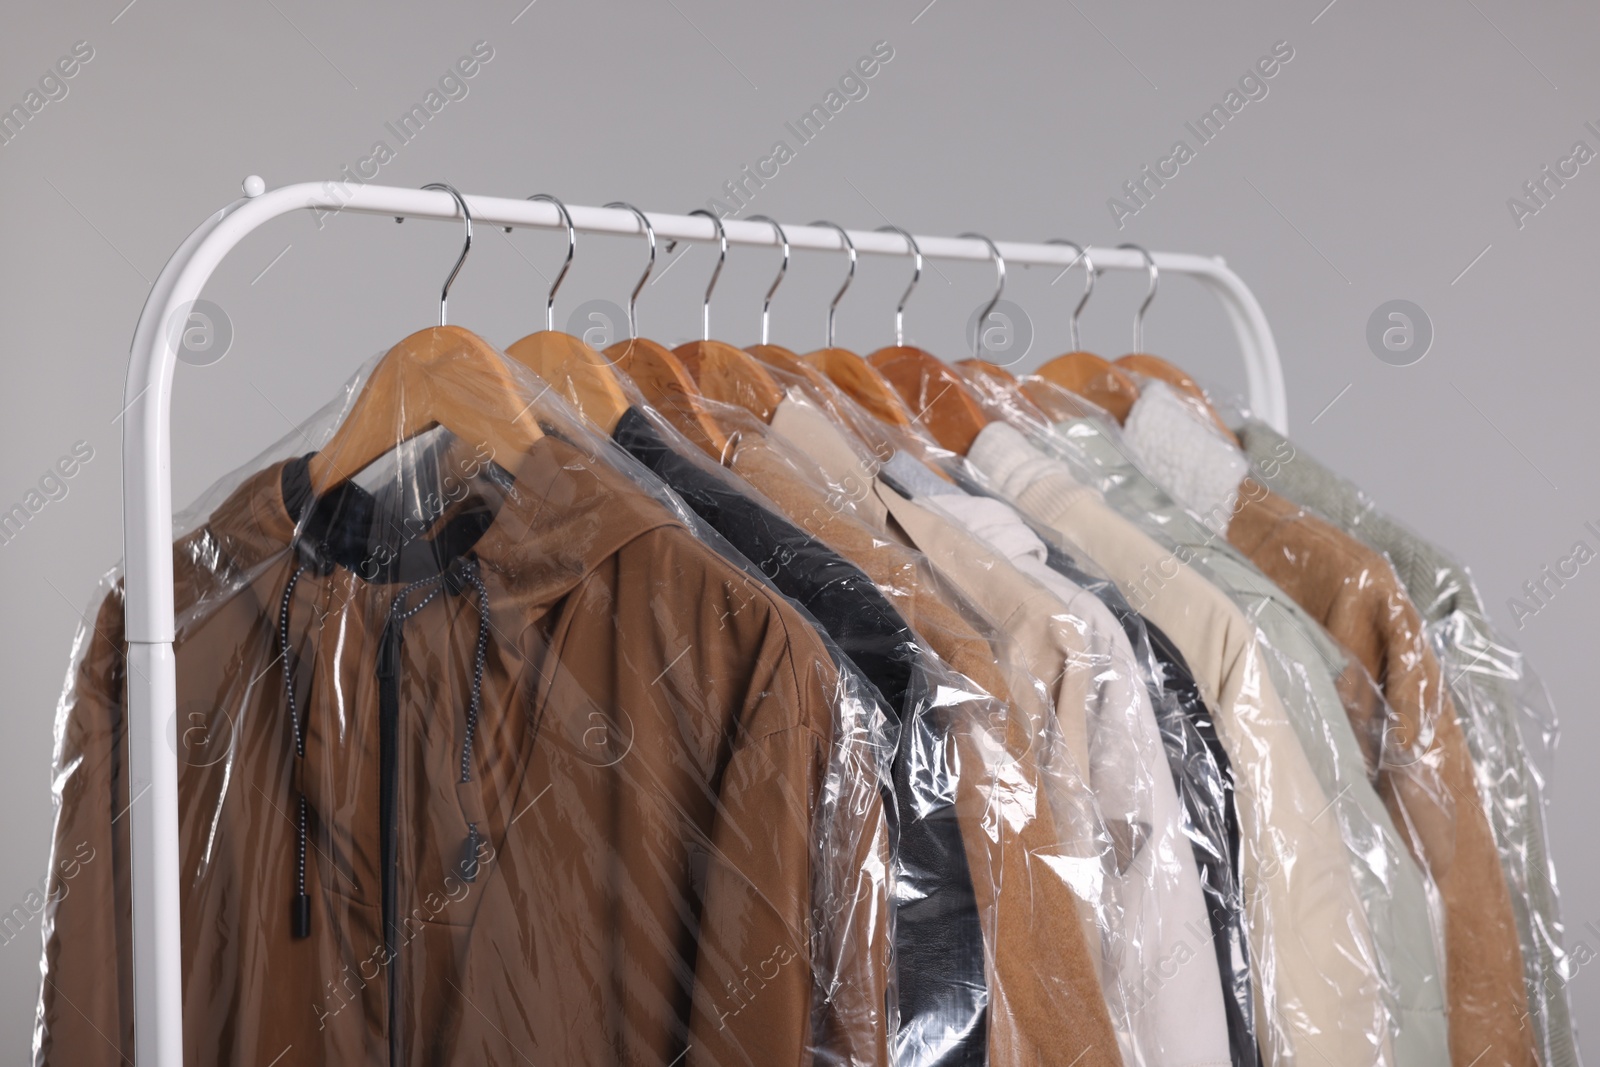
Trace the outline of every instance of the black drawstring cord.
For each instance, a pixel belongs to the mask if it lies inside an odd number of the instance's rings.
[[[482,683],[486,665],[487,642],[490,623],[487,590],[475,561],[465,557],[461,562],[462,575],[476,588],[479,622],[461,757],[460,784],[471,782],[471,755],[482,702]],[[467,838],[464,842],[459,868],[465,881],[475,882],[478,871],[478,853],[481,841],[476,822],[469,822]]]
[[[488,633],[490,626],[487,590],[474,561],[466,559],[461,568],[467,581],[473,585],[478,594],[479,623],[475,651],[473,680],[471,684],[460,765],[461,775],[459,780],[463,783],[471,781],[471,756],[477,724],[481,708],[482,679],[485,671]]]
[[[292,728],[297,762],[304,759],[305,741],[294,689],[292,655],[289,643],[289,618],[293,592],[307,565],[301,562],[288,580],[280,603],[279,624],[280,655],[287,707]],[[291,928],[293,938],[307,938],[310,932],[310,898],[306,890],[306,864],[308,833],[308,805],[303,792],[298,795],[297,842],[295,868],[295,890],[291,903]]]
[[[477,592],[478,629],[460,765],[460,783],[471,782],[471,757],[482,704],[482,681],[486,669],[487,647],[490,625],[488,592],[474,560],[465,557],[458,562],[461,575]],[[296,759],[304,760],[305,740],[293,679],[293,658],[289,642],[290,608],[295,587],[308,565],[302,562],[288,579],[280,604],[278,634],[286,703],[293,732]],[[309,810],[305,794],[299,793],[297,808],[297,838],[291,918],[292,936],[305,939],[310,933],[311,902],[306,887]],[[389,625],[398,628],[438,597],[441,588],[460,589],[457,583],[448,581],[447,574],[410,583],[391,600]],[[475,881],[478,870],[477,854],[482,842],[476,821],[468,823],[468,833],[463,845],[460,869],[466,882]],[[431,584],[435,586],[422,600],[402,611],[402,607],[413,592]]]
[[[391,601],[390,624],[399,627],[437,597],[441,589],[459,594],[463,579],[476,589],[479,620],[460,764],[460,783],[471,782],[471,757],[482,700],[482,681],[486,666],[487,647],[490,625],[487,589],[480,575],[476,561],[470,557],[461,557],[451,568],[439,576],[412,582]],[[478,854],[482,841],[476,821],[468,822],[468,832],[463,842],[458,867],[464,880],[474,883],[478,870]],[[411,593],[430,584],[436,586],[422,600],[404,611],[400,609]]]

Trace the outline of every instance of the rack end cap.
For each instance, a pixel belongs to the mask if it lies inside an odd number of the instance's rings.
[[[254,198],[263,194],[266,190],[264,179],[257,175],[250,175],[243,180],[242,187],[245,197]]]

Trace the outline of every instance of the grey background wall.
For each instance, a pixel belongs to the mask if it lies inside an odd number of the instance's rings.
[[[119,438],[127,344],[150,282],[181,237],[257,172],[271,185],[334,178],[388,144],[376,181],[521,196],[541,190],[591,205],[619,198],[667,212],[699,206],[784,139],[794,152],[747,208],[782,218],[1035,240],[1053,237],[1222,254],[1259,294],[1284,355],[1293,433],[1305,448],[1364,485],[1387,508],[1471,562],[1488,602],[1542,673],[1563,719],[1550,810],[1575,970],[1570,985],[1591,1056],[1600,1021],[1600,931],[1594,648],[1600,565],[1587,564],[1533,615],[1515,619],[1507,600],[1600,526],[1594,284],[1600,252],[1600,167],[1584,166],[1519,220],[1507,203],[1582,141],[1600,151],[1596,11],[1573,0],[1406,0],[974,4],[966,0],[737,5],[709,0],[479,0],[451,5],[77,1],[13,7],[0,38],[0,108],[45,103],[0,146],[0,352],[4,352],[0,511],[22,501],[75,445],[93,456],[0,551],[0,674],[7,682],[0,764],[0,911],[27,899],[48,864],[52,720],[74,633],[120,549]],[[280,220],[244,242],[208,289],[234,333],[225,359],[180,371],[174,402],[175,497],[186,501],[307,417],[363,359],[433,319],[433,297],[460,239],[454,225],[306,215]],[[484,233],[452,297],[453,318],[504,344],[535,327],[563,243],[556,235]],[[1147,320],[1146,344],[1224,390],[1242,388],[1242,369],[1223,315],[1195,285],[1166,280]],[[1219,134],[1119,224],[1107,202],[1178,139],[1281,40],[1294,56]],[[991,273],[979,264],[930,268],[908,315],[917,342],[958,359],[967,315],[987,296]],[[820,344],[825,304],[843,269],[839,256],[800,254],[774,309],[775,339],[803,349]],[[645,333],[667,342],[694,334],[711,255],[702,245],[648,289],[640,308]],[[905,263],[870,257],[840,311],[840,342],[863,350],[887,342]],[[1023,367],[1067,349],[1067,313],[1080,281],[1015,270],[1008,293],[1032,324]],[[22,1055],[39,980],[37,921],[0,943],[0,1046]],[[593,298],[621,302],[643,257],[639,241],[594,238],[582,243],[557,318]],[[775,253],[734,250],[712,310],[715,333],[750,343]],[[1402,368],[1378,360],[1365,341],[1370,313],[1396,297],[1420,304],[1436,331],[1426,359]],[[1124,352],[1141,280],[1108,276],[1085,314],[1087,348]],[[808,144],[786,130],[882,40],[894,55]],[[406,142],[390,129],[475,45],[493,56],[439,93],[445,104]],[[78,47],[73,77],[39,83]]]

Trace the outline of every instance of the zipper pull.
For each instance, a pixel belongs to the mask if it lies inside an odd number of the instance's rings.
[[[310,937],[311,915],[311,906],[310,895],[303,893],[297,893],[291,901],[291,912],[292,936],[297,939],[304,939]]]
[[[470,823],[469,831],[463,843],[459,870],[464,881],[468,883],[475,882],[478,874],[479,866],[478,854],[482,839],[478,832],[477,823]]]

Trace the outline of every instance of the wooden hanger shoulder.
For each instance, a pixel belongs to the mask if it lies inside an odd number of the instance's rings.
[[[746,347],[745,351],[767,366],[775,370],[795,376],[811,384],[825,389],[830,388],[830,380],[823,373],[792,350],[783,346],[767,344],[759,344]]]
[[[507,355],[543,379],[575,406],[590,421],[610,433],[630,406],[630,402],[608,360],[581,339],[563,332],[543,330],[522,338],[507,349]]]
[[[1018,379],[1009,369],[985,360],[969,358],[956,362],[955,367],[965,378],[973,392],[981,397],[989,397],[1035,419],[1046,421],[1057,421],[1046,408],[1036,403],[1022,380]],[[1061,396],[1068,396],[1064,391],[1054,390]],[[1038,378],[1030,378],[1030,382],[1039,382]]]
[[[909,426],[913,420],[900,395],[878,370],[856,353],[837,347],[827,347],[803,356],[804,361],[828,377],[837,387],[855,400],[877,419],[892,426]]]
[[[529,405],[529,393],[499,353],[479,336],[458,326],[440,326],[412,333],[384,355],[360,390],[348,414],[326,446],[310,460],[309,474],[312,489],[318,494],[351,477],[403,441],[440,426],[463,440],[488,450],[502,466],[512,465],[543,436]]]
[[[1077,351],[1054,358],[1038,368],[1037,375],[1087,399],[1109,412],[1119,423],[1124,421],[1138,397],[1137,385],[1127,373],[1100,357],[1089,352]]]
[[[645,338],[634,338],[616,342],[604,350],[604,354],[618,370],[629,377],[647,400],[653,403],[665,398],[675,399],[699,395],[699,389],[681,362],[672,352],[656,342]]]
[[[702,340],[687,342],[673,350],[705,396],[723,403],[735,404],[750,411],[764,422],[770,422],[785,393],[770,373],[753,356],[724,342]]]
[[[991,362],[975,358],[969,358],[957,361],[956,366],[1004,385],[1017,386],[1018,380],[1015,375],[1005,368]]]
[[[867,360],[895,389],[905,404],[917,413],[917,419],[943,447],[962,455],[967,453],[978,434],[991,420],[955,369],[925,350],[909,346],[891,346],[873,353]]]
[[[694,443],[709,454],[719,457],[725,453],[728,439],[727,432],[701,402],[701,391],[681,361],[670,350],[654,341],[642,337],[616,342],[603,352],[618,370],[630,378],[644,398]]]
[[[1052,423],[1059,423],[1082,418],[1093,418],[1100,416],[1100,409],[1091,403],[1080,393],[1072,392],[1049,380],[1036,375],[1029,375],[1019,380],[1019,388],[1023,396],[1030,402]]]

